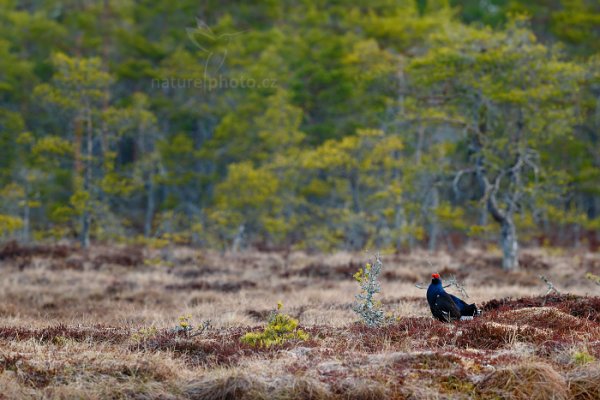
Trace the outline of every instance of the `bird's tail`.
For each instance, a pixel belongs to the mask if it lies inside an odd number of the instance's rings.
[[[480,309],[479,310],[475,304],[469,304],[464,307],[462,314],[463,316],[472,317],[477,317],[481,315],[482,311]]]

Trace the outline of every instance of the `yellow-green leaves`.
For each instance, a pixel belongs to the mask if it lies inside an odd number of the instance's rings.
[[[267,325],[262,332],[248,332],[240,339],[242,342],[255,347],[270,347],[276,345],[282,345],[289,341],[304,341],[309,339],[309,334],[298,328],[298,321],[286,314],[279,313],[283,307],[283,303],[279,300],[276,310],[272,312]]]
[[[243,162],[229,166],[227,178],[215,188],[215,204],[209,215],[210,222],[217,231],[225,231],[228,236],[233,237],[242,224],[248,235],[264,234],[270,235],[274,238],[278,238],[287,230],[285,221],[280,213],[283,205],[279,193],[280,183],[275,174],[265,168],[255,168],[250,162]]]
[[[89,192],[84,190],[76,190],[70,198],[70,204],[75,215],[82,215],[85,210],[89,208],[89,204],[90,196]]]
[[[229,209],[248,210],[261,207],[268,204],[272,205],[277,203],[277,199],[275,195],[277,191],[279,183],[275,175],[265,169],[257,169],[247,162],[231,165],[228,172],[227,179],[216,187],[216,198],[217,204]]]
[[[384,315],[381,302],[373,297],[379,293],[381,289],[379,281],[379,276],[383,265],[379,255],[377,255],[372,263],[368,263],[355,274],[354,278],[360,285],[361,292],[355,296],[356,301],[353,304],[353,311],[359,315],[364,323],[371,327],[376,327],[381,325],[384,321]]]
[[[0,237],[1,237],[7,234],[10,234],[19,229],[23,227],[23,222],[21,218],[7,215],[0,214]]]
[[[49,135],[41,138],[33,145],[32,150],[32,154],[36,156],[43,156],[47,157],[56,156],[71,156],[73,153],[73,143],[61,137],[57,136]]]
[[[71,57],[63,53],[55,53],[52,57],[52,64],[56,70],[52,84],[42,84],[36,87],[34,95],[40,101],[55,106],[67,113],[80,113],[100,103],[106,95],[106,89],[112,82],[112,77],[102,69],[101,59],[97,58],[81,58]]]

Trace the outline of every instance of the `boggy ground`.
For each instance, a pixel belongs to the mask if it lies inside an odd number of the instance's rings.
[[[442,253],[429,260],[423,254],[384,256],[382,304],[396,319],[383,328],[368,328],[358,323],[350,307],[357,287],[350,277],[368,257],[361,255],[252,254],[224,255],[180,248],[167,253],[149,249],[97,246],[86,252],[70,246],[23,247],[13,244],[0,249],[0,398],[289,399],[436,399],[441,398],[600,399],[600,300],[598,287],[584,278],[586,272],[600,273],[599,256],[585,253],[552,254],[537,249],[523,253],[523,270],[507,275],[500,270],[498,256],[473,249],[451,256]],[[422,291],[413,283],[426,280],[431,271],[430,261],[444,277],[454,275],[464,283],[471,299],[484,307],[483,317],[450,325],[432,320]],[[244,332],[260,329],[279,298],[284,301],[284,311],[298,318],[311,339],[268,348],[254,348],[239,341]],[[211,328],[196,336],[173,331],[180,315],[191,314],[193,325],[211,318]],[[537,276],[544,273],[565,294],[544,296],[546,288]]]

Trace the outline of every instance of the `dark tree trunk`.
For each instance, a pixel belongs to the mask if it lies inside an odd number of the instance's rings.
[[[88,106],[87,111],[87,133],[86,154],[87,158],[86,163],[86,167],[84,177],[84,189],[91,198],[92,174],[92,170],[93,166],[92,162],[93,150],[93,129],[91,112]],[[87,248],[90,246],[90,238],[91,216],[89,210],[89,204],[86,204],[82,215],[82,227],[80,240],[82,247]]]
[[[147,183],[147,200],[145,217],[144,226],[144,233],[145,237],[150,237],[152,232],[152,221],[154,213],[155,206],[154,189],[153,177],[151,175]]]
[[[437,208],[439,207],[439,196],[438,189],[434,186],[432,188],[430,205],[429,214],[429,251],[434,252],[437,247],[437,240],[439,229],[437,218],[435,213]]]
[[[351,190],[352,200],[352,208],[355,213],[359,213],[361,208],[360,205],[359,181],[358,175],[358,171],[352,171],[350,175],[349,181]]]
[[[29,202],[28,193],[26,193],[24,208],[23,213],[23,222],[22,237],[22,241],[27,244],[30,240],[30,209]]]
[[[395,212],[395,216],[394,227],[397,233],[396,246],[396,251],[401,251],[403,247],[404,241],[404,233],[403,233],[405,225],[405,220],[404,211],[400,202],[396,207]]]

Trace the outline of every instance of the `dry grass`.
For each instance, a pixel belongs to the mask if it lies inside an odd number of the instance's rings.
[[[41,246],[30,248],[11,245],[0,250],[0,378],[0,399],[136,398],[141,399],[419,399],[521,398],[600,399],[600,376],[597,362],[600,358],[600,297],[591,296],[598,287],[584,278],[586,272],[598,273],[599,255],[589,254],[550,255],[538,249],[524,253],[522,272],[506,275],[500,269],[499,256],[469,249],[455,255],[439,254],[433,261],[443,276],[455,276],[463,281],[472,301],[485,306],[484,317],[450,326],[431,319],[423,291],[413,286],[416,281],[426,281],[431,272],[424,253],[385,256],[382,288],[384,309],[399,318],[394,323],[376,329],[357,324],[351,305],[357,289],[351,277],[366,256],[346,253],[330,255],[252,253],[223,255],[186,248],[174,249],[173,265],[161,261],[160,252],[148,249],[99,246],[86,251],[68,246]],[[239,338],[248,331],[259,329],[279,299],[285,303],[285,312],[298,319],[312,339],[302,343],[292,342],[266,349],[242,344]],[[213,328],[195,337],[173,332],[179,315],[192,314],[193,324],[210,318]],[[546,287],[537,277],[542,272],[566,295],[543,296]],[[140,329],[152,326],[157,329],[140,334]]]
[[[574,399],[581,400],[591,400],[600,398],[600,364],[596,363],[584,368],[573,370],[568,376],[568,384],[570,396]]]
[[[482,382],[478,385],[478,390],[484,397],[499,398],[508,398],[518,400],[545,400],[549,399],[560,400],[565,400],[569,398],[566,381],[563,376],[556,371],[550,365],[542,363],[527,363],[518,365],[503,367],[486,376]]]

